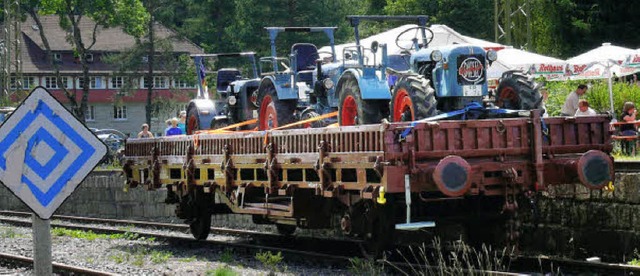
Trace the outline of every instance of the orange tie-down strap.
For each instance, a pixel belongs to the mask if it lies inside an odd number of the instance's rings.
[[[257,119],[252,119],[250,120],[249,120],[234,124],[220,128],[211,130],[202,130],[196,131],[196,134],[208,134],[219,133],[223,133],[236,132],[231,129],[233,129],[247,125],[257,123]]]
[[[338,115],[338,110],[334,112],[329,113],[316,117],[299,121],[282,126],[272,129],[273,130],[277,130],[289,128],[291,127],[305,124],[310,123],[328,118],[335,117]]]

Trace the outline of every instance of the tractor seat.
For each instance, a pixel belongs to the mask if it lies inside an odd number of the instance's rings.
[[[314,44],[306,43],[295,43],[291,49],[291,53],[296,56],[296,64],[297,72],[301,72],[298,77],[298,81],[311,82],[312,80],[313,71],[316,67],[316,60],[319,59],[319,56],[317,48]]]
[[[230,84],[231,83],[236,80],[237,80],[238,76],[242,76],[239,70],[235,68],[224,68],[219,70],[218,69],[217,79],[216,90],[222,92],[228,92],[228,88]]]

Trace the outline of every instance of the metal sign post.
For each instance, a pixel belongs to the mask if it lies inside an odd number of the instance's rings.
[[[34,213],[32,217],[32,225],[34,248],[34,269],[35,275],[52,275],[52,262],[51,243],[50,220],[43,220]]]
[[[44,88],[38,86],[31,93],[0,127],[0,181],[33,211],[34,262],[36,275],[52,275],[51,237],[49,219],[57,209],[73,192],[77,187],[107,153],[107,147],[82,123],[78,120]]]

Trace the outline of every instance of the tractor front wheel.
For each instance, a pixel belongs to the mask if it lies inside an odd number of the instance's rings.
[[[380,123],[383,118],[385,118],[388,113],[388,103],[384,100],[362,100],[361,93],[357,82],[353,77],[347,79],[338,92],[340,96],[338,112],[339,120],[339,125],[344,126],[359,125]]]
[[[394,88],[392,99],[390,106],[391,114],[391,118],[393,122],[412,121],[430,117],[436,115],[436,101],[434,95],[434,90],[430,85],[429,80],[419,77],[407,77],[399,80]]]
[[[196,131],[200,130],[200,120],[198,112],[197,107],[196,107],[192,105],[188,108],[187,114],[186,129],[187,135],[191,135],[195,133]]]
[[[263,89],[261,86],[259,93],[259,115],[258,122],[259,130],[266,130],[276,128],[291,123],[293,120],[293,114],[296,107],[296,100],[279,100],[275,89],[272,85],[268,85]]]

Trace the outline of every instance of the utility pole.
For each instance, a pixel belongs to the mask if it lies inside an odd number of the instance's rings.
[[[493,40],[497,43],[502,43],[527,50],[532,48],[531,10],[531,6],[534,0],[494,0],[494,29],[495,35]]]
[[[0,104],[5,105],[9,102],[9,97],[12,89],[22,89],[22,81],[21,42],[20,36],[21,32],[20,9],[19,0],[4,0],[4,19],[2,31],[2,38],[0,42],[1,67],[0,78],[0,87],[1,91],[0,98]]]

